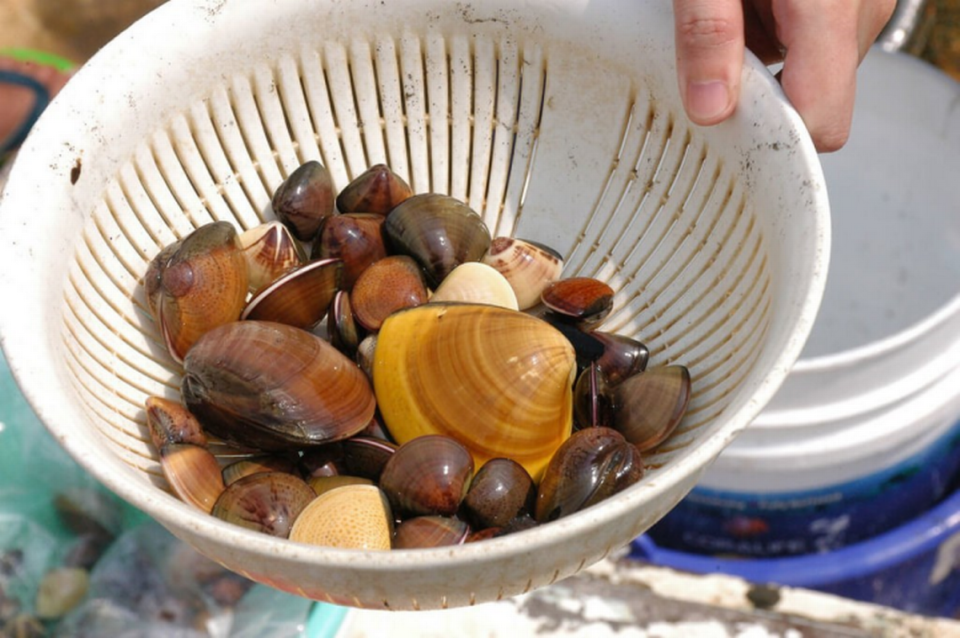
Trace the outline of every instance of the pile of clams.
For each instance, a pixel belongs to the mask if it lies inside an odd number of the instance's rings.
[[[306,543],[360,549],[431,547],[483,540],[549,522],[595,504],[635,483],[645,472],[641,454],[659,445],[678,426],[690,398],[690,376],[682,365],[646,368],[649,353],[641,342],[598,329],[612,309],[614,290],[592,278],[564,278],[562,256],[544,245],[511,237],[492,238],[481,218],[463,202],[438,193],[416,194],[384,164],[372,167],[336,195],[326,168],[310,161],[291,174],[273,196],[275,221],[239,234],[230,222],[210,223],[158,253],[144,277],[145,296],[169,355],[183,367],[180,398],[150,397],[146,402],[147,426],[169,485],[183,500],[219,518],[253,530]],[[208,435],[239,448],[244,459],[225,466],[208,450]]]

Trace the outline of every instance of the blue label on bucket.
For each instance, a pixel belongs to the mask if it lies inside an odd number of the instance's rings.
[[[751,494],[697,487],[669,513],[649,531],[651,538],[661,547],[699,553],[773,557],[830,551],[882,533],[916,517],[931,507],[946,494],[960,467],[960,421],[947,434],[922,452],[897,465],[847,483],[814,490],[760,494]]]

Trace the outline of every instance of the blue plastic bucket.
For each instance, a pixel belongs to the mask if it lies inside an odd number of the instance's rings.
[[[647,535],[639,537],[631,546],[631,558],[694,573],[724,573],[762,584],[773,583],[816,590],[839,595],[856,600],[885,605],[913,613],[951,617],[960,613],[960,490],[922,516],[889,532],[832,552],[782,558],[752,559],[724,558],[694,554],[661,548]]]

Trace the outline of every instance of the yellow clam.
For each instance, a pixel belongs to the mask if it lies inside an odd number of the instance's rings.
[[[493,267],[479,262],[467,262],[456,267],[440,284],[430,299],[435,302],[448,301],[490,304],[514,310],[519,310],[516,295],[508,280]]]
[[[490,305],[431,303],[392,314],[384,323],[379,334],[373,364],[374,389],[384,421],[396,441],[401,444],[424,434],[442,434],[456,439],[470,450],[478,467],[493,457],[509,457],[522,465],[536,479],[557,448],[570,436],[572,424],[572,381],[576,367],[574,350],[566,338],[548,323],[526,314]]]
[[[356,484],[339,487],[326,492],[317,497],[299,514],[290,534],[290,540],[315,545],[354,549],[377,550],[390,550],[393,531],[393,519],[386,497],[376,486]]]

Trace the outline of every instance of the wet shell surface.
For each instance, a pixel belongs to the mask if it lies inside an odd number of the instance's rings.
[[[291,540],[308,544],[352,549],[375,550],[390,550],[393,531],[393,519],[387,499],[375,485],[348,485],[328,491],[314,499],[300,514],[290,533]]]
[[[287,538],[294,523],[306,506],[315,499],[316,494],[303,480],[293,475],[280,472],[255,473],[238,480],[227,487],[217,500],[211,513],[216,517],[242,527],[282,538]]]
[[[306,261],[306,255],[299,242],[295,240],[288,228],[278,221],[274,221],[254,227],[240,234],[239,241],[248,266],[248,281],[250,293],[256,294],[260,289],[269,284],[288,271],[298,267]]]
[[[391,315],[384,323],[377,342],[373,366],[374,387],[384,422],[400,445],[420,435],[443,434],[460,441],[472,454],[477,467],[495,457],[510,457],[519,463],[536,478],[557,448],[570,435],[572,424],[572,385],[576,359],[569,341],[549,324],[523,313],[486,305],[431,303]]]
[[[317,325],[325,316],[332,300],[339,288],[343,264],[340,259],[326,259],[311,262],[287,273],[273,282],[252,298],[243,311],[240,319],[249,320],[272,321],[308,330]]]
[[[319,232],[324,220],[334,213],[335,201],[332,180],[328,170],[317,161],[308,161],[296,169],[276,190],[272,199],[272,208],[278,220],[288,227],[294,236],[303,241],[312,241]]]
[[[358,366],[321,338],[302,330],[281,324],[255,321],[239,321],[219,327],[203,336],[185,359],[182,393],[185,404],[209,432],[227,441],[268,451],[299,448],[347,438],[364,429],[373,417],[376,406],[369,382]]]
[[[341,213],[350,213],[357,212],[372,213],[385,216],[396,206],[413,195],[413,191],[408,184],[388,167],[381,163],[373,166],[353,180],[338,194],[336,201],[337,207]]]
[[[490,304],[514,310],[519,310],[517,298],[512,287],[505,277],[492,267],[479,262],[468,262],[456,267],[440,284],[430,299],[434,302],[462,302]]]

